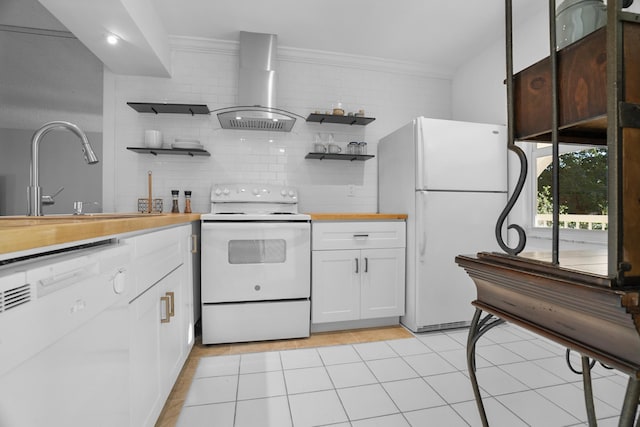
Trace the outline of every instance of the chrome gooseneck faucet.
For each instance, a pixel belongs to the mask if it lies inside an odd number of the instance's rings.
[[[77,125],[64,121],[54,121],[45,124],[35,132],[32,138],[31,147],[30,182],[28,189],[28,216],[42,216],[42,201],[44,196],[41,195],[41,188],[39,185],[39,144],[43,137],[49,132],[56,129],[66,129],[76,134],[81,140],[83,153],[85,160],[88,164],[95,164],[99,161],[92,148],[86,135]]]

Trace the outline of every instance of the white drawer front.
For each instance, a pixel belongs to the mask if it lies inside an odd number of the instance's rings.
[[[190,225],[186,226],[180,226],[154,231],[122,240],[133,248],[134,257],[133,272],[135,287],[133,298],[142,293],[179,266],[183,264],[184,245],[187,243],[186,230],[190,230]]]
[[[327,222],[312,222],[312,250],[384,248],[400,248],[405,247],[406,243],[405,221],[329,221]]]

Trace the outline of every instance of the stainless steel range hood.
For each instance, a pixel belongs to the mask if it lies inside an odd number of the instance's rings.
[[[217,114],[222,128],[227,129],[260,130],[290,132],[296,120],[292,113],[276,108],[277,58],[277,35],[240,31],[238,99],[241,106],[226,108]]]

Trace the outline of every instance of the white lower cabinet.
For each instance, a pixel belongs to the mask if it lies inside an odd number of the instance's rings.
[[[405,221],[380,221],[336,222],[329,221],[312,224],[312,324],[402,316],[404,312],[405,278]]]
[[[139,294],[129,303],[130,333],[130,384],[131,426],[154,426],[194,342],[193,325],[193,305],[191,251],[191,224],[149,233],[124,240],[134,247],[134,267]]]

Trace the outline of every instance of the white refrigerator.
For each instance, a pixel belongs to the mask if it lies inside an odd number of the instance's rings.
[[[419,117],[380,140],[378,147],[378,205],[380,213],[408,213],[407,232],[406,313],[401,319],[403,325],[416,332],[468,326],[475,310],[471,304],[476,296],[475,286],[464,270],[455,263],[454,258],[460,254],[474,254],[480,251],[499,250],[494,231],[497,219],[507,202],[507,147],[505,126],[434,119]]]

